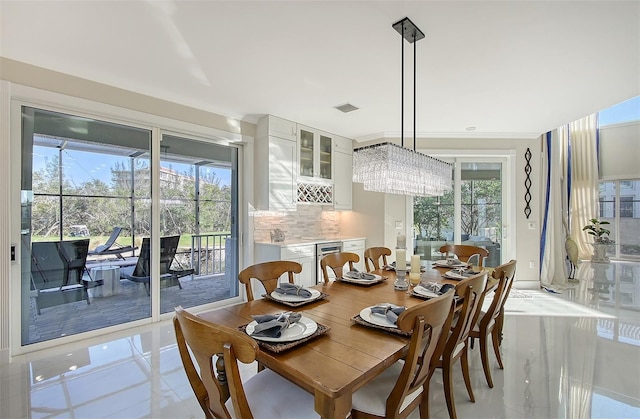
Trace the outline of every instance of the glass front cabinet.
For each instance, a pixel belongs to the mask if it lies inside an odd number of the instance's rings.
[[[299,176],[311,180],[332,180],[332,135],[310,128],[304,126],[298,125],[298,158]]]

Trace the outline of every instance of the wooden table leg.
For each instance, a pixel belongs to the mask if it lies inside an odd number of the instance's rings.
[[[352,399],[351,394],[346,394],[338,398],[332,398],[323,393],[316,391],[314,397],[315,410],[322,418],[333,419],[338,418],[343,419],[347,417],[351,410]]]

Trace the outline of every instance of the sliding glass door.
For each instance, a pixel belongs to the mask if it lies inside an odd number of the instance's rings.
[[[504,177],[504,167],[507,160],[502,158],[465,158],[446,159],[456,164],[453,173],[453,189],[441,197],[414,198],[413,211],[413,222],[416,235],[414,252],[426,259],[438,258],[440,254],[439,250],[442,245],[451,243],[472,245],[484,248],[490,251],[484,266],[495,267],[502,263],[504,231],[507,207],[503,204],[507,201]]]
[[[23,346],[136,321],[156,319],[176,306],[192,307],[237,297],[238,238],[238,149],[212,141],[165,133],[154,127],[135,126],[22,105],[21,180],[21,341]]]

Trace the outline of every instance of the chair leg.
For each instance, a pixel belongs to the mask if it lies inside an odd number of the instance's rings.
[[[446,402],[449,415],[451,419],[456,419],[457,417],[455,407],[452,374],[452,367],[451,360],[443,360],[442,370],[443,368],[443,383]]]
[[[500,369],[504,369],[500,351],[500,332],[501,331],[496,328],[494,328],[491,333],[494,351],[498,362],[499,366]]]
[[[468,348],[465,346],[462,350],[462,354],[460,359],[462,370],[463,376],[465,383],[471,402],[475,403],[475,399],[472,388],[470,380],[469,368],[468,359]]]
[[[429,391],[429,379],[427,379],[427,380],[423,386],[423,391],[421,403],[419,405],[419,410],[420,418],[423,419],[429,419],[429,396],[430,398]]]
[[[474,344],[475,338],[470,336],[468,339],[470,340],[470,348],[472,349],[474,348]]]
[[[489,387],[492,388],[494,387],[491,375],[489,362],[488,351],[488,335],[481,333],[481,337],[479,338],[480,342],[480,347],[482,364],[485,376]]]

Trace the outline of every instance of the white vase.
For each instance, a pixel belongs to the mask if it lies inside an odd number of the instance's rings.
[[[594,249],[593,254],[591,261],[597,263],[609,263],[610,261],[606,254],[609,244],[594,243],[593,246]]]

